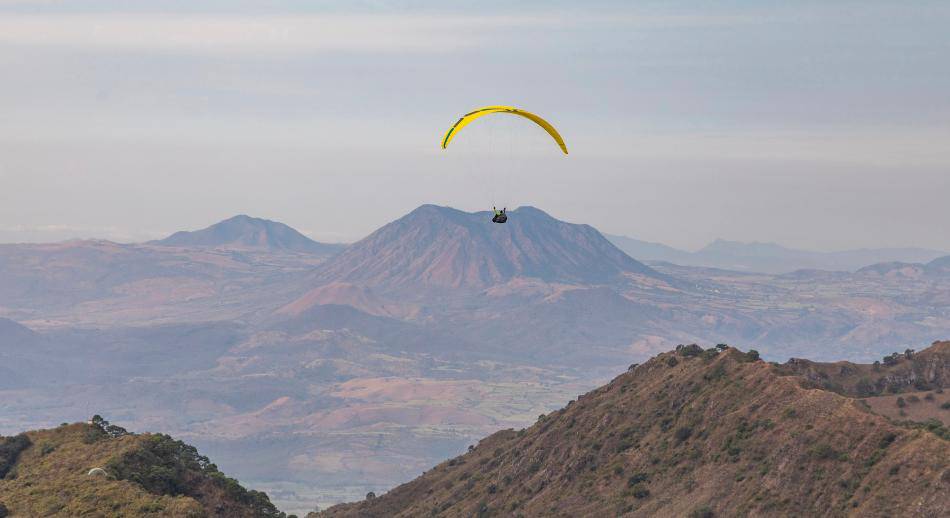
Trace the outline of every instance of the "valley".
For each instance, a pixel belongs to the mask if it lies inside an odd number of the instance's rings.
[[[228,472],[252,488],[266,488],[279,508],[302,513],[407,481],[498,429],[519,428],[642,361],[679,343],[727,344],[756,349],[768,360],[783,361],[793,357],[871,362],[887,354],[945,338],[950,330],[950,276],[939,264],[880,264],[850,272],[802,271],[783,274],[750,273],[659,263],[646,265],[618,250],[592,227],[562,222],[533,207],[514,210],[506,227],[484,225],[486,214],[425,205],[343,250],[272,238],[273,222],[232,218],[182,241],[133,244],[87,241],[42,245],[0,245],[0,435],[53,426],[63,421],[83,421],[96,412],[131,430],[168,432],[198,446]]]

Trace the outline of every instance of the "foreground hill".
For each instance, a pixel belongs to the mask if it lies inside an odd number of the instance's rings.
[[[76,516],[265,517],[282,518],[286,516],[271,504],[266,494],[247,490],[221,472],[191,446],[159,434],[130,434],[97,418],[94,424],[63,425],[55,429],[29,432],[12,437],[0,437],[0,516],[5,509],[12,516],[72,517]]]
[[[151,242],[150,244],[181,247],[222,247],[259,249],[300,252],[329,255],[337,252],[342,249],[342,245],[321,243],[310,239],[286,224],[269,220],[242,215],[237,215],[200,230],[194,231],[179,231],[164,239]]]
[[[476,447],[380,497],[334,507],[317,516],[605,516],[626,515],[659,516],[945,516],[950,503],[950,431],[935,420],[926,425],[896,422],[874,412],[861,400],[815,386],[813,376],[841,387],[838,377],[850,378],[852,370],[811,363],[776,366],[757,359],[759,355],[726,348],[721,352],[688,346],[657,356],[539,420],[527,430],[499,432],[481,441]],[[875,367],[882,378],[893,378],[895,392],[914,390],[914,380],[934,388],[947,382],[946,369],[950,362],[950,343],[945,342],[917,355],[908,355]]]

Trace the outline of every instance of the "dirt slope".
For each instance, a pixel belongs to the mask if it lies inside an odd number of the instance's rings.
[[[825,516],[946,516],[950,506],[950,444],[946,427],[899,424],[873,412],[860,400],[819,387],[786,365],[778,368],[732,348],[717,354],[690,347],[657,356],[521,431],[502,431],[483,440],[467,454],[451,460],[378,498],[333,507],[317,517],[431,516]],[[922,355],[931,358],[948,354],[947,346],[938,344]]]

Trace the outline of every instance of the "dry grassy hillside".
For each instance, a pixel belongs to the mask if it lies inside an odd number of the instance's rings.
[[[285,517],[269,501],[265,494],[244,489],[234,480],[226,477],[192,447],[164,435],[152,434],[135,435],[101,421],[96,423],[64,425],[52,430],[33,431],[13,437],[0,438],[0,516],[4,516],[4,510],[11,516],[75,517],[79,516],[102,517],[151,516],[174,517]]]
[[[849,371],[809,362],[838,392],[820,387],[796,365],[774,366],[732,348],[720,352],[688,346],[660,355],[548,415],[526,430],[499,432],[481,441],[474,449],[379,497],[333,507],[317,517],[442,516],[804,516],[946,516],[950,505],[950,432],[938,423],[900,423],[873,412],[868,404],[840,392]],[[930,367],[950,361],[950,344],[936,344],[928,351],[919,353]],[[906,374],[919,371],[910,364],[889,367]],[[932,388],[939,378],[924,374]],[[859,366],[859,371],[874,372],[872,366]]]

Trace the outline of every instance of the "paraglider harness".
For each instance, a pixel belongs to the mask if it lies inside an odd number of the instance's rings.
[[[506,213],[506,207],[499,211],[498,209],[493,207],[494,215],[492,219],[492,223],[499,223],[501,224],[506,223],[507,219],[508,219]]]

